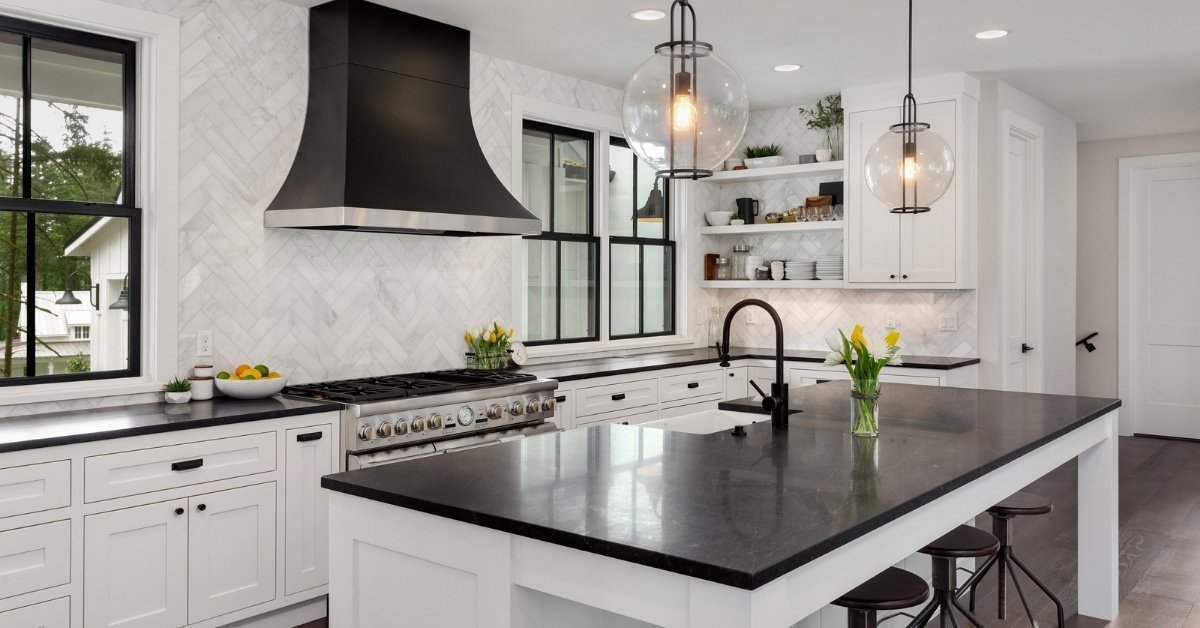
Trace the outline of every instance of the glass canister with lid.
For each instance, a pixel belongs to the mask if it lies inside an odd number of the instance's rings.
[[[746,273],[746,266],[747,258],[751,250],[750,246],[744,243],[734,245],[733,249],[731,262],[732,270],[732,278],[742,280],[749,279]]]
[[[731,279],[730,259],[722,257],[716,260],[716,280],[727,280]]]

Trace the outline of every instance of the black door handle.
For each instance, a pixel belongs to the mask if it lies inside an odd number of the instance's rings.
[[[692,389],[698,388],[700,384],[696,382],[692,382],[687,384],[687,388]]]
[[[202,503],[197,506],[197,510],[202,512],[206,510],[206,508],[207,508],[205,504]]]
[[[307,442],[319,440],[323,437],[323,433],[319,431],[313,432],[302,434],[297,435],[296,440],[299,442]]]
[[[567,399],[565,395],[561,395],[563,396],[556,396],[554,400],[558,403],[562,403],[566,402]]]
[[[196,459],[172,463],[171,467],[172,471],[182,471],[194,469],[202,467],[203,463],[203,458],[199,459]]]
[[[1023,354],[1034,350],[1034,347],[1031,346],[1025,343],[1022,343],[1021,347],[1021,351]]]
[[[174,514],[178,516],[184,514],[185,510],[181,507],[177,507],[174,511]]]
[[[895,279],[896,277],[896,275],[895,274],[891,274],[890,277],[890,279]]]
[[[618,393],[620,394],[615,394],[611,396],[611,400],[614,401],[620,401],[625,399],[626,395],[623,393]]]

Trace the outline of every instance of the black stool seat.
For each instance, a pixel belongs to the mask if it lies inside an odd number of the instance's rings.
[[[860,585],[831,603],[846,608],[876,611],[896,610],[921,604],[928,598],[930,589],[922,578],[902,569],[891,567]]]
[[[974,527],[966,525],[961,525],[939,538],[920,550],[921,553],[940,558],[969,558],[990,556],[996,553],[1000,546],[999,540],[992,534]]]
[[[986,510],[990,514],[1005,517],[1032,515],[1042,515],[1050,513],[1053,508],[1052,503],[1046,498],[1036,494],[1025,492],[1019,492]]]

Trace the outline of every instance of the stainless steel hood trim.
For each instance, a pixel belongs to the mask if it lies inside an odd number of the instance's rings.
[[[528,235],[540,234],[542,226],[540,220],[480,215],[453,214],[423,211],[419,212],[391,209],[344,207],[281,209],[269,209],[264,212],[264,226],[270,228],[300,228],[350,230],[378,232],[424,234],[461,233]]]

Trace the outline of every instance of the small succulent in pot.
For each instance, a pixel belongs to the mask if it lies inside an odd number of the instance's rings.
[[[770,157],[782,155],[782,146],[775,144],[748,146],[743,151],[745,157],[751,159],[756,159],[766,157]]]
[[[167,403],[175,403],[173,404],[187,403],[191,397],[191,382],[186,379],[181,379],[174,377],[163,386],[164,400]]]

